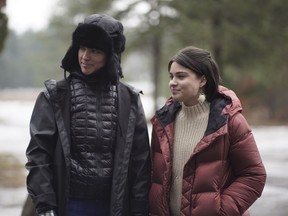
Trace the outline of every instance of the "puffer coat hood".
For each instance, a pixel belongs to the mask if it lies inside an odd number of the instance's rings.
[[[126,40],[123,33],[124,29],[122,23],[114,18],[104,14],[94,14],[85,18],[83,22],[79,23],[72,35],[72,40],[71,44],[62,61],[61,67],[68,72],[80,72],[80,66],[78,62],[78,51],[81,44],[90,48],[95,48],[103,51],[107,54],[108,60],[105,69],[106,78],[109,82],[113,83],[117,83],[118,79],[123,77],[121,66],[121,55],[125,48],[125,44]]]

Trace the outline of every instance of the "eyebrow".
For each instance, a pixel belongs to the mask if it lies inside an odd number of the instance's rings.
[[[187,71],[177,71],[173,73],[176,74],[183,74],[181,73],[186,74],[190,72]],[[172,74],[171,70],[170,72],[169,70],[169,74]]]

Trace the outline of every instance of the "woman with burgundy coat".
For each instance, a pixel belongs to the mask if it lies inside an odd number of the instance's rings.
[[[178,52],[171,60],[168,65],[170,77],[169,85],[172,95],[161,109],[157,111],[151,121],[153,126],[151,146],[152,150],[152,186],[149,193],[150,205],[150,216],[234,216],[249,215],[248,208],[261,196],[266,180],[266,172],[260,156],[251,130],[242,113],[241,103],[233,91],[219,85],[220,78],[217,64],[213,59],[208,51],[194,47],[186,47]]]

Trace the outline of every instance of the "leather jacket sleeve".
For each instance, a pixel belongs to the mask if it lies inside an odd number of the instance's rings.
[[[53,172],[52,167],[54,151],[57,140],[57,131],[56,124],[54,120],[54,115],[52,107],[48,97],[48,92],[41,92],[36,101],[30,122],[30,135],[31,137],[30,142],[26,151],[26,155],[28,160],[26,167],[29,172],[27,178],[27,189],[33,201],[36,208],[37,212],[44,212],[56,208],[56,199],[55,192],[53,186]]]
[[[138,100],[138,114],[136,117],[136,123],[135,127],[133,144],[131,157],[129,178],[131,183],[131,192],[130,190],[131,198],[131,215],[148,215],[149,210],[148,203],[148,197],[151,181],[151,163],[150,152],[149,139],[146,120],[144,112],[141,101],[139,95]]]

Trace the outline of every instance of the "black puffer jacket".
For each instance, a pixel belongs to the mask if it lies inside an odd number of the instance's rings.
[[[74,198],[89,199],[109,199],[110,195],[111,182],[113,173],[113,152],[116,133],[117,117],[117,89],[115,85],[106,85],[102,83],[94,84],[88,84],[81,80],[80,79],[72,78],[70,83],[71,93],[71,171],[70,196]]]
[[[62,80],[56,84],[56,81],[47,81],[46,84],[47,89],[39,95],[34,108],[30,123],[31,140],[27,150],[28,163],[26,165],[29,171],[27,182],[27,188],[37,208],[51,206],[56,207],[58,215],[65,216],[66,202],[69,193],[70,165],[70,104],[69,87],[66,81]],[[114,173],[112,183],[110,216],[118,216],[143,215],[148,215],[148,193],[150,182],[150,165],[149,141],[146,120],[138,92],[123,83],[119,82],[118,87],[119,105],[119,116],[117,128],[117,141],[115,145],[114,163],[113,167]]]

